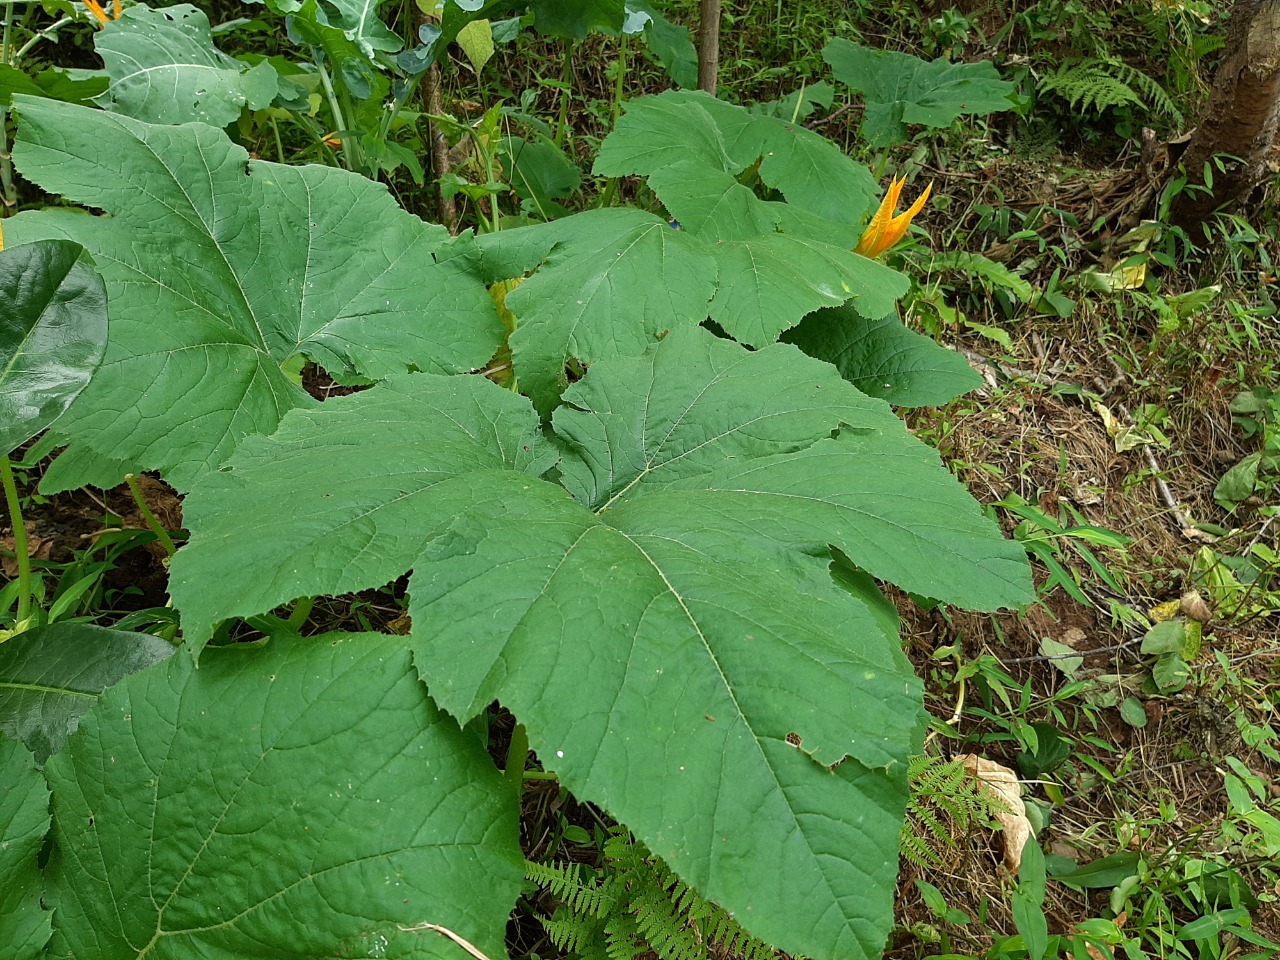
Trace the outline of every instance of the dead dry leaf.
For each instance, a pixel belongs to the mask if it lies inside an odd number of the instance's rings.
[[[33,560],[46,560],[50,558],[54,543],[53,539],[35,535],[35,521],[27,520],[24,524],[27,536],[27,554]],[[14,537],[11,533],[0,537],[0,570],[6,578],[12,580],[17,578],[19,572]]]
[[[970,774],[980,782],[982,790],[998,802],[1000,808],[993,814],[1002,827],[1005,841],[1004,862],[1008,870],[1016,875],[1019,869],[1023,850],[1032,833],[1031,825],[1026,815],[1021,796],[1021,786],[1014,770],[995,762],[969,753],[956,757]]]
[[[1183,594],[1180,600],[1180,613],[1202,624],[1207,623],[1212,619],[1212,611],[1198,591],[1190,590]]]

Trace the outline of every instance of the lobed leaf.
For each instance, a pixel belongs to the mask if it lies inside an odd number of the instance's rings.
[[[544,413],[550,410],[567,384],[565,365],[573,360],[584,366],[614,356],[638,355],[663,332],[679,325],[695,325],[705,318],[714,289],[715,265],[701,243],[671,228],[664,220],[634,209],[617,209],[576,216],[548,236],[564,237],[550,251],[536,273],[508,295],[505,304],[520,320],[511,342],[514,365],[522,389]]]
[[[480,378],[416,375],[391,378],[374,389],[289,414],[274,437],[248,439],[234,462],[209,477],[203,493],[184,502],[184,521],[203,534],[174,557],[171,590],[178,591],[186,641],[198,650],[218,619],[261,612],[298,596],[359,589],[384,583],[400,575],[459,512],[477,498],[504,495],[503,482],[526,485],[556,464],[556,451],[540,434],[537,417],[527,401]],[[227,507],[237,514],[252,500],[256,516],[246,529],[225,525]],[[237,586],[208,591],[204,570],[235,576]],[[497,484],[489,490],[480,481]]]
[[[208,651],[198,672],[188,657],[174,657],[107,690],[46,770],[53,793],[55,852],[46,873],[56,920],[50,952],[54,957],[236,959],[251,956],[304,960],[358,956],[462,958],[463,949],[438,934],[405,930],[425,921],[447,927],[494,957],[501,957],[506,919],[520,890],[523,864],[518,843],[515,799],[480,746],[433,706],[413,673],[401,638],[331,634]]]
[[[337,373],[379,378],[408,369],[460,372],[482,365],[500,344],[502,329],[483,285],[455,263],[438,263],[434,255],[449,242],[444,228],[426,225],[397,208],[385,189],[356,175],[323,167],[290,167],[254,161],[215,128],[195,124],[167,128],[61,103],[15,97],[21,124],[14,159],[23,174],[50,192],[107,211],[110,217],[92,217],[64,210],[24,214],[6,222],[6,235],[19,242],[50,236],[71,237],[91,251],[106,282],[113,322],[103,368],[59,423],[58,432],[95,455],[162,471],[180,490],[225,459],[244,436],[273,431],[285,412],[313,402],[280,371],[280,363],[301,352]],[[76,486],[88,479],[63,470],[63,485]]]
[[[780,117],[756,114],[698,91],[670,91],[630,101],[622,118],[602,144],[593,169],[598,175],[619,176],[634,174],[650,176],[666,165],[693,159],[736,176],[759,162],[759,178],[781,192],[792,206],[834,223],[857,226],[874,205],[879,191],[868,170],[845,155],[832,142],[802,126]]]

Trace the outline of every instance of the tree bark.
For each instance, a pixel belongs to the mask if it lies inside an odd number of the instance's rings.
[[[1216,72],[1208,105],[1183,157],[1189,186],[1206,186],[1205,169],[1209,165],[1211,189],[1189,190],[1176,199],[1170,215],[1173,223],[1188,230],[1203,223],[1220,207],[1242,201],[1280,169],[1276,138],[1280,125],[1280,0],[1238,0],[1232,5],[1224,58]],[[1214,155],[1228,154],[1237,159],[1224,159],[1222,171],[1213,164]]]
[[[454,198],[444,196],[439,179],[450,171],[449,147],[444,134],[429,118],[427,128],[432,177],[435,181],[435,197],[437,204],[437,220],[456,236],[458,230],[459,216]],[[423,105],[428,116],[439,116],[443,114],[442,80],[439,62],[432,64],[420,82]],[[412,5],[415,34],[421,26],[433,22],[416,2]]]
[[[701,0],[701,12],[700,17],[698,87],[713,96],[717,94],[721,13],[721,0]]]

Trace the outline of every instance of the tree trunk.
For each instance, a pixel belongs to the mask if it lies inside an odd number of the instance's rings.
[[[444,195],[439,179],[450,172],[449,147],[444,134],[432,120],[427,120],[431,178],[435,181],[435,196],[437,204],[437,220],[454,235],[458,233],[459,217],[456,204],[453,198]],[[443,115],[442,82],[439,62],[432,64],[420,81],[423,106],[428,117]],[[416,2],[412,7],[415,36],[421,26],[434,22]]]
[[[1280,167],[1276,138],[1280,125],[1280,0],[1236,0],[1231,9],[1224,57],[1215,74],[1211,97],[1183,158],[1190,187],[1211,184],[1211,189],[1190,190],[1175,200],[1170,220],[1188,231],[1205,222],[1218,208],[1246,199],[1253,190],[1266,182]],[[1216,154],[1229,154],[1238,159],[1224,159],[1222,171],[1212,162]],[[1204,178],[1207,164],[1211,175],[1209,181]]]
[[[698,83],[698,88],[715,96],[717,92],[719,56],[719,45],[721,14],[721,0],[701,0]]]

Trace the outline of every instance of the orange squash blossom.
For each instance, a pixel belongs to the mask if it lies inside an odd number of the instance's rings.
[[[932,187],[931,182],[908,210],[896,216],[894,214],[905,179],[899,180],[895,178],[891,182],[885,196],[854,251],[858,254],[872,258],[888,250],[904,236],[913,218],[919,213],[930,195]]]
[[[100,28],[105,27],[109,19],[119,20],[121,13],[121,4],[120,0],[113,0],[112,7],[112,16],[109,17],[102,4],[96,0],[83,0],[85,6],[98,22]]]

